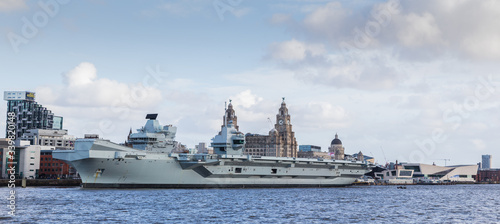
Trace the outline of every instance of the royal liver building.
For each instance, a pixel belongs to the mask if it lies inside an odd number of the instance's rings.
[[[276,117],[276,121],[274,129],[270,130],[269,135],[246,134],[245,154],[254,155],[268,156],[285,157],[297,157],[297,148],[298,148],[296,139],[295,134],[292,130],[291,117],[286,106],[286,104],[283,97],[283,101]]]

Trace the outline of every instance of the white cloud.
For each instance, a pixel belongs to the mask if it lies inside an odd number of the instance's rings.
[[[391,63],[392,59],[374,50],[370,55],[354,55],[349,62],[343,55],[327,54],[322,44],[307,44],[293,39],[280,43],[275,43],[270,46],[268,55],[273,59],[281,64],[285,68],[295,73],[295,78],[310,84],[316,84],[330,86],[336,88],[351,88],[367,90],[376,90],[391,89],[396,87],[403,81],[403,77]]]
[[[445,57],[453,57],[480,60],[500,60],[500,45],[497,41],[500,37],[500,4],[495,0],[475,1],[471,0],[455,1],[396,1],[390,0],[383,3],[374,3],[369,14],[350,5],[343,5],[339,2],[330,2],[320,6],[315,5],[315,9],[306,13],[303,20],[295,21],[291,18],[286,22],[280,22],[289,19],[283,13],[274,15],[270,22],[274,24],[282,24],[288,27],[296,36],[319,43],[328,44],[324,47],[333,51],[343,50],[341,43],[367,42],[356,46],[359,52],[378,50],[393,50],[397,59],[415,59],[427,61]]]
[[[441,32],[435,20],[434,16],[428,13],[424,13],[423,15],[418,15],[414,13],[410,13],[402,18],[403,21],[398,29],[397,36],[399,40],[404,46],[411,47],[419,47],[427,45],[433,45],[442,43],[441,36]]]
[[[186,16],[190,15],[194,13],[198,13],[204,9],[205,8],[211,6],[210,2],[199,0],[183,0],[179,1],[170,1],[162,4],[158,6],[158,10],[159,9],[168,13],[171,14],[179,16]]]
[[[308,44],[292,39],[292,40],[279,43],[274,43],[270,46],[269,53],[272,58],[277,60],[290,61],[299,61],[303,60],[308,56],[318,56],[322,55],[326,52],[322,44]]]
[[[287,14],[283,14],[279,13],[281,14],[275,14],[271,17],[270,22],[273,24],[284,24],[291,21],[292,20],[291,15]]]
[[[158,89],[146,86],[141,83],[135,84],[129,84],[121,83],[117,81],[104,78],[97,78],[97,71],[93,64],[85,62],[83,62],[67,73],[63,74],[65,86],[63,86],[61,92],[54,94],[60,96],[60,100],[71,106],[101,106],[122,107],[137,108],[150,106],[161,100],[161,93]]]
[[[97,76],[97,71],[94,65],[90,63],[86,62],[83,62],[73,69],[63,75],[64,79],[64,82],[70,87],[87,85],[92,83],[93,81]]]
[[[345,26],[351,22],[347,21],[349,16],[352,15],[350,11],[342,7],[342,4],[339,2],[330,2],[323,6],[316,9],[305,17],[303,21],[303,27],[308,30],[325,36],[333,38],[339,35],[338,31],[342,31]]]
[[[63,74],[63,85],[41,86],[36,89],[37,95],[37,101],[54,112],[57,115],[64,117],[64,127],[70,130],[71,134],[81,138],[84,134],[93,133],[100,134],[102,137],[120,142],[126,138],[125,132],[131,127],[131,123],[137,122],[134,129],[142,125],[142,119],[146,113],[157,112],[157,106],[162,100],[162,92],[158,89],[149,86],[145,86],[141,83],[133,84],[122,83],[118,81],[104,78],[98,77],[97,70],[93,64],[84,62],[67,72]]]
[[[246,90],[242,92],[231,98],[240,105],[245,108],[249,108],[253,106],[259,102],[263,100],[263,98],[258,96],[251,93],[251,90]]]
[[[295,105],[300,108],[298,110],[294,117],[299,121],[294,124],[299,123],[301,127],[306,127],[309,129],[324,129],[345,128],[350,121],[347,111],[343,107],[338,105],[334,105],[328,102],[311,102],[305,105]]]
[[[0,3],[0,11],[6,12],[19,10],[27,8],[27,6],[25,0],[1,0]]]
[[[473,139],[471,140],[473,144],[475,147],[475,149],[481,151],[485,149],[486,147],[486,145],[484,141],[480,139]]]
[[[232,13],[235,17],[240,18],[247,15],[251,12],[251,8],[245,7],[247,8],[234,8],[236,9],[232,10]]]

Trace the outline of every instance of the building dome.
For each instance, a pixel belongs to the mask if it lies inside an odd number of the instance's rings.
[[[338,139],[338,134],[336,134],[335,137],[336,138],[332,140],[331,145],[342,145],[342,143],[340,139]]]
[[[341,145],[342,143],[340,139],[334,139],[333,141],[332,139],[331,145],[335,145],[333,144],[337,145]]]

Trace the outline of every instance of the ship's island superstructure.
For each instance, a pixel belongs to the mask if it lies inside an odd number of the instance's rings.
[[[179,144],[175,141],[176,127],[171,125],[161,126],[157,119],[157,114],[148,114],[146,125],[130,135],[129,143],[132,147],[113,143],[108,140],[98,139],[76,139],[74,150],[56,150],[52,153],[54,158],[66,161],[76,168],[82,180],[82,186],[88,188],[218,188],[234,187],[238,188],[247,187],[330,187],[351,185],[355,180],[371,170],[371,165],[362,161],[354,161],[261,156],[244,155],[245,135],[237,130],[231,121],[225,121],[219,134],[212,139],[212,145],[215,154],[197,154],[179,153],[176,148]]]

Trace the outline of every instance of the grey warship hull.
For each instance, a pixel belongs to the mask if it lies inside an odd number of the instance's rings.
[[[264,157],[244,155],[181,154],[177,153],[149,152],[119,145],[106,140],[94,139],[79,139],[75,150],[61,150],[53,152],[53,157],[66,161],[76,168],[81,178],[84,188],[248,188],[309,187],[337,187],[351,185],[355,179],[370,171],[369,165],[361,162],[310,159],[279,157]]]

